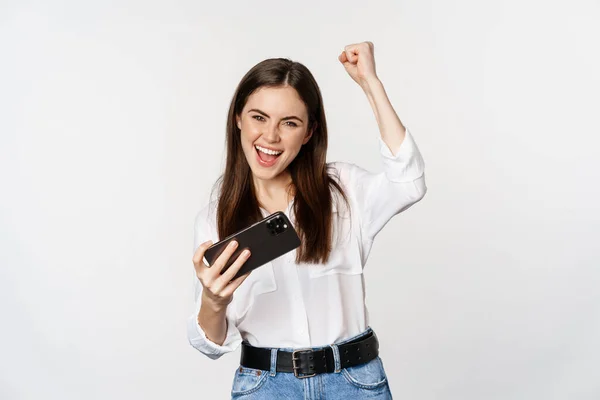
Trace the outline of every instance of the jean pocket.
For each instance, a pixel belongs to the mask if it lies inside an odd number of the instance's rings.
[[[342,370],[343,375],[350,384],[363,389],[377,389],[386,385],[387,381],[387,377],[380,357],[376,357],[376,358],[366,363],[360,365],[344,368]]]
[[[257,369],[239,366],[235,373],[231,393],[232,397],[250,394],[258,390],[263,385],[266,380],[269,372]]]

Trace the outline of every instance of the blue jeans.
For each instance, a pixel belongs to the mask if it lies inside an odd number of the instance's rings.
[[[270,400],[296,399],[301,400],[333,400],[337,399],[352,400],[365,398],[387,400],[392,398],[387,378],[381,358],[379,357],[361,365],[340,369],[340,358],[336,346],[361,337],[372,331],[369,326],[363,333],[334,344],[330,345],[333,349],[336,368],[336,372],[318,374],[314,376],[302,379],[295,377],[293,373],[275,371],[277,351],[281,350],[290,351],[295,350],[290,348],[271,349],[271,371],[266,371],[240,366],[236,369],[231,392],[232,399],[247,400],[265,399]],[[317,350],[328,346],[312,348]]]

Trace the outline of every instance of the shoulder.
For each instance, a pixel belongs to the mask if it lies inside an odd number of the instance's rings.
[[[217,230],[216,215],[218,200],[209,200],[208,203],[201,207],[199,211],[196,214],[194,221],[194,229],[196,236],[201,236],[205,238],[199,240],[213,240]]]
[[[352,176],[356,170],[361,169],[357,165],[349,162],[339,161],[335,161],[333,162],[327,162],[327,168],[328,172],[332,177],[337,178],[339,182],[343,184],[348,183]]]
[[[197,230],[200,229],[207,231],[216,231],[217,223],[217,210],[220,194],[222,191],[222,185],[223,183],[220,177],[214,184],[212,188],[202,200],[198,203],[200,207],[195,216],[194,225]]]
[[[351,190],[357,185],[357,181],[366,176],[373,175],[371,172],[356,164],[350,162],[338,161],[327,163],[327,166],[329,175],[336,179],[344,188]]]

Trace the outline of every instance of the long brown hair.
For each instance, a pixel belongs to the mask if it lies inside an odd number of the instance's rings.
[[[347,205],[348,201],[342,187],[327,170],[326,160],[327,144],[327,128],[321,92],[312,74],[303,64],[282,58],[275,58],[262,61],[249,70],[240,82],[233,96],[228,113],[226,140],[227,156],[224,174],[219,178],[219,197],[217,207],[217,226],[219,238],[224,238],[263,218],[255,192],[251,170],[242,149],[240,134],[236,121],[251,94],[261,87],[278,87],[287,85],[295,89],[306,105],[309,118],[308,129],[313,129],[313,134],[288,167],[292,180],[291,192],[294,196],[293,209],[295,216],[295,228],[301,239],[301,245],[297,250],[296,262],[321,263],[327,262],[332,247],[333,225],[332,220],[334,195],[332,191],[337,190]]]

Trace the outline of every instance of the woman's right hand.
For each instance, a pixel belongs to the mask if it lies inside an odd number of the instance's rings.
[[[247,248],[223,274],[221,274],[222,270],[238,245],[236,241],[231,241],[212,266],[208,267],[203,260],[205,251],[211,246],[212,241],[207,241],[199,246],[194,255],[193,262],[197,277],[203,286],[202,297],[202,302],[208,302],[215,308],[225,308],[232,301],[234,292],[249,275],[251,272],[245,274],[232,281],[231,280],[250,256],[250,252]]]

